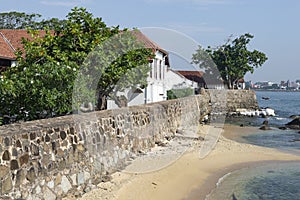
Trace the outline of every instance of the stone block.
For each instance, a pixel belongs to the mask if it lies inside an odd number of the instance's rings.
[[[47,185],[50,189],[53,189],[55,184],[53,180],[52,180],[48,182]]]
[[[35,172],[34,167],[32,167],[27,171],[26,178],[29,182],[34,182],[36,178],[36,176]]]
[[[48,187],[44,187],[43,196],[44,200],[56,200],[56,196],[54,192],[51,191]]]
[[[85,171],[84,172],[84,178],[85,182],[91,178],[91,176],[89,172]]]
[[[2,189],[1,187],[2,194],[5,194],[11,192],[13,185],[12,187],[12,182],[11,177],[9,177],[5,179],[2,183]]]
[[[19,164],[17,160],[11,160],[10,164],[10,168],[11,170],[15,170],[19,169]]]
[[[84,177],[84,173],[83,172],[79,172],[77,176],[77,184],[80,185],[85,183]]]
[[[2,179],[9,174],[9,168],[7,166],[1,165],[0,166],[0,179]]]
[[[19,160],[20,166],[28,164],[29,159],[29,155],[27,154],[23,154],[25,155],[20,156]]]
[[[34,156],[39,156],[39,147],[36,145],[32,143],[30,147],[31,151],[31,154]]]
[[[63,191],[63,193],[67,194],[66,193],[72,188],[72,185],[71,184],[66,176],[62,176],[61,187]]]
[[[20,140],[17,140],[16,143],[16,147],[21,148],[22,148],[22,145]]]
[[[60,131],[60,138],[63,140],[65,140],[67,136],[66,132],[64,131]]]
[[[11,145],[11,139],[9,137],[5,137],[4,142],[5,146],[7,147]]]
[[[11,158],[10,152],[7,150],[6,149],[3,153],[2,158],[2,160],[7,161],[9,161]]]
[[[30,136],[30,140],[35,140],[36,138],[36,133],[30,133],[29,138]]]
[[[78,175],[74,174],[70,176],[70,178],[72,181],[72,185],[77,186],[77,176]]]
[[[57,186],[57,185],[61,184],[62,178],[62,176],[59,172],[56,176],[55,181],[55,186]]]
[[[16,175],[15,182],[15,187],[18,187],[23,184],[23,183],[25,179],[25,173],[23,169],[19,169],[21,170],[18,170]]]

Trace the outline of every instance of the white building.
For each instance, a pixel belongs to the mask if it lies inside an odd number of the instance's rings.
[[[151,69],[148,75],[147,81],[148,83],[147,87],[143,89],[142,88],[138,88],[134,90],[130,89],[125,90],[121,95],[124,95],[128,101],[127,104],[129,106],[155,102],[166,100],[167,98],[166,78],[167,69],[169,68],[169,63],[168,52],[164,50],[142,33],[141,31],[135,30],[131,32],[136,36],[137,40],[145,44],[146,48],[152,49],[155,55],[155,58],[149,62]],[[107,105],[107,109],[119,108],[118,107],[113,100],[108,100]]]
[[[190,80],[188,79],[178,72],[173,70],[169,68],[168,68],[166,73],[165,80],[165,86],[167,90],[175,89],[179,89],[190,88],[194,89],[198,88],[198,83]]]

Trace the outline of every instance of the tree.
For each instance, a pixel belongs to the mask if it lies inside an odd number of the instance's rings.
[[[18,65],[9,69],[2,74],[0,82],[0,112],[4,118],[15,118],[16,121],[21,120],[31,120],[68,114],[72,113],[72,97],[74,89],[80,89],[83,98],[89,95],[98,106],[98,109],[102,109],[103,100],[115,89],[124,74],[128,74],[127,82],[130,86],[141,84],[145,84],[145,75],[149,71],[148,60],[152,56],[152,52],[143,48],[136,48],[137,44],[128,39],[114,40],[116,45],[122,45],[127,47],[128,51],[118,53],[114,53],[115,47],[110,45],[106,41],[113,36],[125,35],[120,33],[119,27],[107,27],[101,18],[95,18],[83,8],[73,8],[62,26],[57,26],[52,30],[46,30],[42,37],[39,31],[33,30],[28,31],[32,38],[30,39],[23,39],[24,52],[18,52]],[[78,78],[78,73],[89,73],[94,71],[102,76],[92,80],[86,77],[79,76],[84,79]],[[87,85],[96,85],[96,97]],[[127,72],[136,70],[143,75],[138,79],[137,74],[127,73]],[[74,88],[74,83],[78,83],[80,81],[81,88]],[[128,33],[124,29],[121,33]],[[119,85],[120,89],[125,86]],[[82,102],[87,100],[82,98]],[[112,62],[108,62],[110,58]]]
[[[63,25],[65,21],[64,20],[60,20],[57,18],[52,18],[48,20],[42,19],[44,20],[40,20],[41,16],[43,15],[33,13],[31,14],[27,14],[23,12],[19,12],[11,11],[13,12],[8,12],[0,13],[0,29],[28,29],[28,28],[37,30],[41,29],[41,30],[46,28],[53,29],[58,26],[62,26]]]
[[[257,50],[252,51],[248,50],[247,46],[250,41],[254,36],[248,33],[247,33],[233,40],[229,39],[226,43],[221,46],[214,49],[209,46],[205,51],[200,47],[192,57],[193,63],[198,64],[200,68],[212,71],[216,70],[210,70],[212,66],[216,66],[216,68],[219,72],[220,77],[229,89],[233,89],[239,80],[243,78],[247,72],[253,73],[254,69],[262,65],[267,60],[267,56],[263,53]],[[207,53],[212,59],[215,64],[210,63],[203,59],[203,54]]]
[[[0,13],[0,29],[26,29],[26,28],[34,26],[36,22],[37,18],[39,18],[42,16],[39,14],[27,14],[23,12],[16,12],[12,11],[14,12]]]
[[[106,100],[108,97],[114,100],[117,105],[121,108],[122,100],[128,101],[117,93],[122,92],[126,89],[143,88],[147,86],[147,77],[150,70],[149,62],[154,56],[153,52],[149,49],[145,48],[143,43],[137,41],[133,33],[128,31],[124,31],[121,33],[115,35],[104,42],[100,45],[92,52],[88,56],[83,65],[83,67],[77,77],[76,90],[74,95],[76,102],[72,102],[79,106],[83,103],[92,102],[96,95],[96,106],[98,110],[106,109]],[[89,92],[85,91],[88,87]]]

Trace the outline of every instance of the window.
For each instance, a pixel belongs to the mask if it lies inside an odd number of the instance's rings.
[[[154,78],[157,79],[157,59],[154,59]]]
[[[165,66],[166,65],[162,64],[162,78],[164,81],[165,77]]]
[[[150,78],[153,78],[153,69],[152,62],[149,63],[150,71],[150,75],[149,73]]]
[[[161,81],[162,77],[162,61],[160,59],[159,64],[159,78]]]

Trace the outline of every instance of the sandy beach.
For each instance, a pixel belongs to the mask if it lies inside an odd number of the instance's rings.
[[[228,139],[236,137],[236,134],[247,134],[258,131],[256,127],[242,127],[230,125],[225,125],[221,135],[212,151],[205,157],[201,159],[199,156],[199,148],[203,142],[199,141],[193,143],[192,147],[188,149],[174,161],[156,170],[145,173],[134,173],[134,170],[114,173],[111,181],[99,184],[98,188],[87,193],[81,198],[83,200],[110,199],[117,200],[161,200],[170,199],[174,200],[178,199],[193,200],[205,199],[205,197],[215,186],[219,178],[231,171],[252,165],[258,164],[262,162],[300,160],[300,156],[278,151],[278,150],[241,143]],[[150,162],[158,165],[165,159],[156,158]],[[203,127],[202,130],[208,130],[207,127]]]

